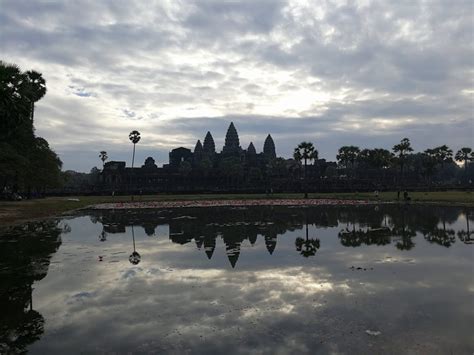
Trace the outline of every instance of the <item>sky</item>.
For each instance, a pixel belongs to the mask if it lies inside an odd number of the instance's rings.
[[[356,145],[362,148],[391,148],[403,138],[408,136],[416,152],[447,143],[455,151],[464,146],[474,146],[474,116],[474,2],[469,0],[333,1],[205,1],[164,0],[160,1],[114,0],[104,1],[54,1],[0,0],[0,60],[20,65],[22,70],[36,70],[42,73],[47,83],[48,94],[36,104],[35,118],[36,134],[47,139],[64,163],[63,169],[88,172],[94,166],[101,166],[99,151],[106,150],[110,159],[131,162],[132,145],[128,138],[130,130],[139,130],[142,138],[137,147],[136,164],[141,164],[151,155],[159,165],[167,163],[169,150],[181,146],[191,148],[211,130],[217,150],[221,150],[228,125],[233,121],[239,133],[242,149],[253,142],[258,152],[262,150],[265,137],[270,133],[276,144],[277,155],[290,158],[295,146],[302,141],[313,141],[321,159],[333,160],[342,145]]]

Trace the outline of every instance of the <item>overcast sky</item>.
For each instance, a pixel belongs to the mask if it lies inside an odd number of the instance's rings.
[[[87,172],[94,166],[101,166],[98,151],[106,149],[111,160],[126,160],[130,165],[132,148],[127,136],[131,130],[138,129],[143,136],[137,147],[137,161],[141,165],[147,156],[152,156],[160,164],[168,162],[168,151],[179,146],[191,147],[210,130],[220,151],[229,122],[234,121],[243,149],[252,141],[259,152],[267,134],[272,133],[279,156],[290,157],[295,146],[303,140],[313,141],[322,158],[334,160],[338,148],[343,145],[357,145],[363,148],[383,147],[389,149],[404,137],[409,137],[416,151],[447,143],[453,150],[473,145],[474,2],[470,0],[412,1],[246,1],[242,2],[169,0],[165,1],[60,1],[0,0],[0,59],[17,64],[24,70],[33,69],[42,72],[47,82],[48,94],[36,105],[35,124],[38,135],[46,138],[64,162],[64,168]]]

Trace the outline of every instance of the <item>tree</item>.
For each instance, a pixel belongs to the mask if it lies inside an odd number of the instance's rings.
[[[451,160],[452,162],[453,152],[447,145],[443,145],[433,149],[434,157],[436,158],[437,162],[441,164],[442,167],[444,167],[444,164],[450,162]]]
[[[105,166],[105,162],[108,158],[107,152],[105,151],[101,151],[99,154],[99,158],[102,160],[103,164],[103,169]]]
[[[135,145],[139,142],[141,138],[140,133],[136,130],[132,130],[129,135],[129,139],[133,144],[132,164],[132,166],[131,164],[132,171],[131,173],[133,174],[134,161],[135,153]],[[133,201],[134,198],[133,193],[131,197],[132,201]],[[130,176],[130,184],[132,180],[132,176]]]
[[[318,151],[314,147],[313,143],[309,142],[302,142],[294,149],[294,159],[299,162],[304,161],[304,172],[305,198],[309,197],[308,196],[307,189],[307,162],[309,161],[318,159]]]
[[[474,160],[474,155],[471,148],[467,147],[464,147],[462,148],[456,152],[455,159],[457,161],[462,162],[460,163],[464,162],[464,166],[465,172],[467,172],[467,168],[468,162]]]
[[[30,119],[33,123],[34,115],[34,104],[38,101],[45,96],[47,90],[46,85],[45,79],[43,78],[41,73],[34,71],[27,71],[25,74],[25,82],[27,86],[26,95],[30,103]]]
[[[344,146],[340,148],[336,157],[338,161],[338,163],[346,168],[350,168],[349,167],[353,170],[356,161],[360,152],[360,151],[359,147],[355,146]]]
[[[133,144],[132,164],[131,166],[133,169],[134,164],[135,150],[135,145],[140,141],[141,137],[139,132],[135,130],[133,130],[129,135],[129,139]]]
[[[435,149],[426,149],[422,155],[422,164],[424,172],[424,175],[431,180],[431,178],[434,174],[435,173],[437,164],[439,160],[439,156],[435,147]]]
[[[25,83],[25,76],[17,65],[13,64],[8,64],[0,61],[0,117],[2,118],[0,121],[0,139],[5,142],[10,142],[17,130],[24,125],[25,121],[28,122],[30,107],[29,101],[26,98],[24,81]]]
[[[41,73],[34,71],[22,72],[19,67],[13,64],[8,64],[0,61],[0,140],[2,144],[0,158],[0,177],[3,181],[3,188],[10,187],[15,191],[23,187],[29,191],[32,188],[41,189],[58,186],[62,181],[61,170],[62,163],[54,151],[50,149],[48,142],[42,138],[35,136],[33,123],[34,103],[41,99],[46,93],[46,83]]]
[[[33,189],[39,192],[46,188],[51,188],[60,186],[62,183],[62,178],[61,171],[62,163],[56,153],[50,149],[48,142],[44,139],[40,137],[36,137],[34,146],[26,153],[29,161],[28,167],[25,179],[25,185],[29,193]]]
[[[10,144],[6,143],[0,143],[0,180],[1,178],[0,192],[5,190],[7,186],[11,185],[15,179],[23,178],[24,174],[28,168],[29,162],[27,158],[17,152]]]
[[[411,152],[414,150],[411,146],[410,141],[408,138],[403,138],[399,144],[395,145],[392,149],[395,154],[398,154],[398,163],[400,166],[400,180],[403,184],[403,176],[404,168],[406,160],[406,156]]]

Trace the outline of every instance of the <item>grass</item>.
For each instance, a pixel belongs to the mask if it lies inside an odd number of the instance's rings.
[[[59,215],[64,213],[89,206],[94,204],[112,202],[131,202],[131,196],[79,196],[77,197],[50,197],[42,199],[12,202],[6,201],[0,202],[0,225],[5,226],[29,220],[38,219]],[[198,200],[247,199],[300,199],[304,196],[301,194],[276,194],[269,196],[262,194],[202,194],[198,195],[157,195],[135,196],[135,200],[140,202],[147,201]],[[412,202],[419,203],[435,203],[449,205],[463,205],[474,206],[474,193],[459,191],[448,191],[444,192],[409,192]],[[345,200],[349,199],[376,200],[374,193],[311,193],[308,198],[335,199],[340,199]],[[397,192],[381,192],[378,200],[388,202],[397,200]],[[71,199],[77,199],[80,201],[75,201]]]

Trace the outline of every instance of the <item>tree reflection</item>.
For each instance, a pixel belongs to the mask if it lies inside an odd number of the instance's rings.
[[[105,229],[103,229],[99,236],[99,241],[101,242],[105,242],[107,239],[107,232],[106,234]]]
[[[397,238],[396,248],[400,250],[404,250],[408,251],[414,248],[415,244],[412,239],[412,238],[416,236],[416,232],[407,226],[406,217],[406,205],[401,208],[401,220],[396,221],[392,231],[393,235]],[[396,223],[399,222],[400,224]]]
[[[295,241],[296,251],[298,251],[302,256],[308,258],[306,257],[314,256],[319,248],[320,248],[320,240],[316,238],[309,238],[308,233],[308,222],[306,217],[305,226],[305,239],[301,238],[302,237],[297,237]]]
[[[133,248],[133,251],[131,255],[129,257],[129,262],[134,265],[135,265],[139,264],[141,260],[141,256],[136,250],[135,240],[134,231],[134,227],[132,224],[131,228],[132,232]]]
[[[372,206],[318,206],[303,208],[290,208],[282,206],[234,208],[196,208],[168,210],[133,211],[125,213],[105,212],[97,219],[103,223],[105,233],[125,233],[125,226],[132,226],[132,240],[134,241],[134,228],[140,225],[148,236],[153,234],[158,226],[167,225],[169,229],[169,239],[174,243],[185,245],[192,244],[209,259],[213,257],[218,239],[222,240],[229,263],[236,268],[245,240],[251,245],[258,245],[259,237],[264,242],[264,246],[270,255],[274,255],[280,236],[290,231],[305,229],[306,234],[295,240],[295,247],[300,254],[306,257],[315,255],[320,246],[319,239],[309,237],[308,227],[311,223],[317,228],[334,228],[343,224],[344,228],[337,233],[339,241],[343,246],[354,247],[365,245],[385,246],[393,243],[398,250],[410,250],[415,247],[414,238],[420,232],[428,242],[450,247],[454,241],[454,230],[449,226],[455,223],[463,211],[458,208],[442,208],[438,206],[417,206],[380,205],[377,209]],[[468,244],[472,236],[470,232],[459,231],[457,236]],[[130,256],[130,263],[140,263],[140,256],[135,249]],[[469,230],[469,220],[466,220],[467,228]],[[438,229],[442,222],[443,227]]]
[[[474,239],[471,239],[471,235],[469,221],[469,210],[466,209],[464,213],[464,214],[466,221],[466,230],[461,230],[457,232],[458,237],[463,243],[468,244],[472,244],[474,243]]]
[[[455,231],[452,229],[446,229],[446,215],[443,209],[441,216],[443,228],[439,228],[437,227],[425,234],[425,238],[428,242],[437,244],[442,246],[449,247],[455,242]]]
[[[1,272],[0,293],[0,303],[2,307],[0,314],[0,353],[9,354],[26,353],[29,345],[40,339],[44,331],[45,320],[41,314],[33,309],[33,293],[32,284],[44,278],[48,271],[51,256],[57,251],[61,242],[61,233],[66,233],[70,231],[70,227],[66,224],[59,228],[58,221],[41,222],[29,223],[5,230],[0,237],[0,268]]]

